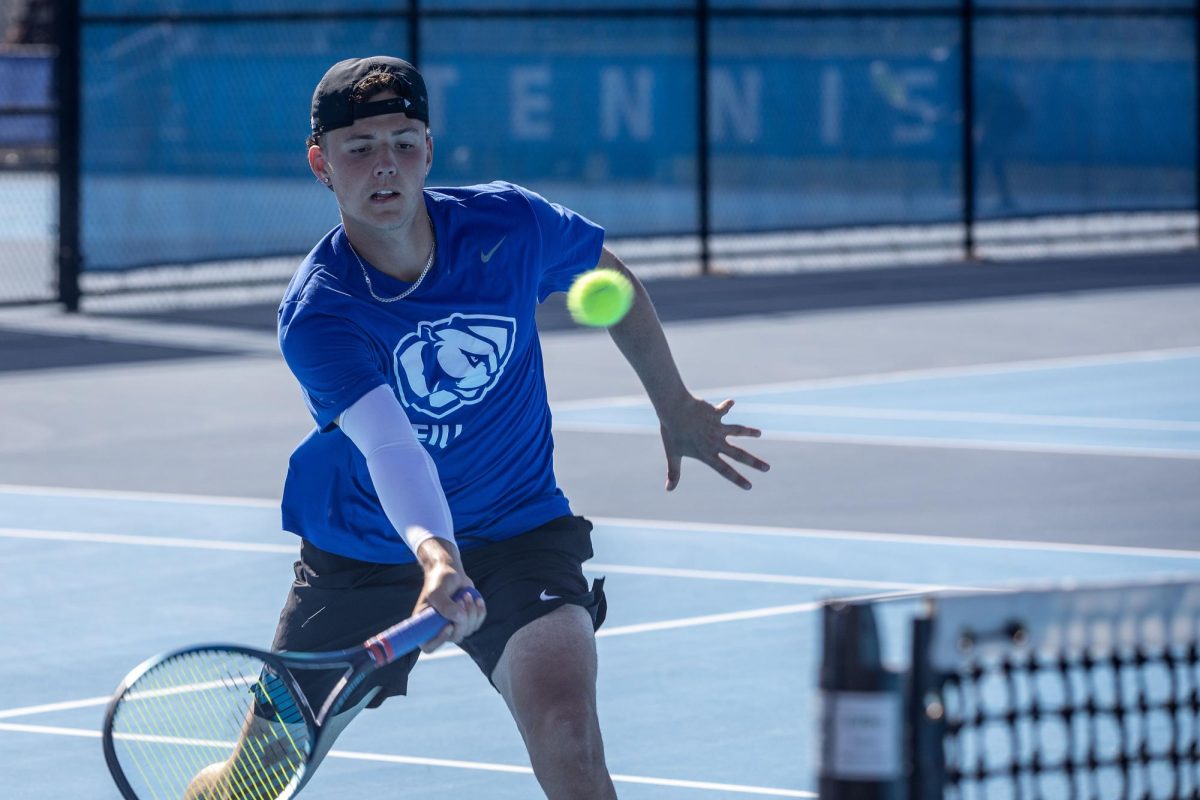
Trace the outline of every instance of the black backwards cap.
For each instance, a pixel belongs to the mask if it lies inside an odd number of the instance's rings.
[[[349,126],[359,119],[393,113],[402,113],[414,119],[429,123],[427,91],[423,78],[413,65],[406,61],[388,56],[375,56],[366,58],[344,60],[332,66],[325,74],[314,91],[311,109],[311,131],[314,138],[335,129]],[[396,77],[399,88],[398,97],[372,102],[360,102],[356,99],[357,89],[363,80],[380,72]]]

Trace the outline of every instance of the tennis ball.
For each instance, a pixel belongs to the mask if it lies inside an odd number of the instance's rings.
[[[604,327],[615,325],[623,318],[632,306],[635,294],[632,283],[621,273],[611,268],[597,268],[581,274],[575,280],[567,293],[567,306],[574,320],[581,325]]]

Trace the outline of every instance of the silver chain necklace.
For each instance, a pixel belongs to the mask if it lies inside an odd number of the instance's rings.
[[[367,269],[363,261],[347,237],[347,242],[359,263],[365,281],[370,294],[375,300],[384,303],[391,303],[405,298],[417,289],[433,265],[436,252],[436,232],[430,217],[429,224],[432,242],[430,252],[426,264],[416,281],[406,290],[400,294],[389,298],[381,296],[375,292]]]

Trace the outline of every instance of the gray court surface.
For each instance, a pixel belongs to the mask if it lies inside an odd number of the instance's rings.
[[[1136,259],[972,265],[851,273],[652,282],[681,372],[693,392],[718,400],[752,387],[926,370],[1104,356],[1200,346],[1200,258],[1193,252]],[[0,312],[0,365],[18,365],[0,373],[0,398],[11,432],[0,445],[0,483],[277,498],[290,451],[312,424],[275,347],[272,307],[255,307],[72,318],[33,308]],[[580,513],[738,523],[899,531],[910,533],[1028,538],[1115,544],[1155,541],[1166,546],[1193,546],[1200,514],[1197,460],[1011,450],[980,443],[974,448],[911,446],[775,438],[768,424],[764,439],[748,445],[775,465],[750,493],[737,492],[696,463],[685,464],[684,481],[672,495],[661,491],[665,469],[656,435],[561,429],[557,439],[559,481]],[[552,403],[636,396],[641,387],[604,333],[570,327],[556,300],[545,312],[543,341]],[[735,408],[731,419],[754,422]],[[1180,368],[1197,381],[1195,366]]]
[[[1057,579],[1141,579],[1200,570],[1200,261],[1194,252],[1137,259],[965,265],[650,283],[683,375],[695,394],[739,400],[730,419],[763,427],[764,436],[744,445],[773,464],[745,493],[688,461],[678,491],[665,493],[662,448],[636,379],[603,332],[573,329],[556,303],[544,310],[543,341],[556,428],[558,478],[576,511],[596,519],[594,574],[608,574],[612,611],[601,642],[601,707],[610,762],[622,797],[812,797],[816,601],[833,594]],[[0,600],[11,610],[0,645],[0,747],[17,765],[0,772],[0,797],[113,798],[96,740],[104,696],[134,663],[157,650],[211,638],[261,644],[269,637],[288,578],[295,541],[278,529],[277,500],[289,453],[312,424],[275,347],[272,308],[262,305],[183,311],[62,315],[44,307],[0,310],[0,408],[8,425],[0,444]],[[517,735],[499,700],[454,649],[417,668],[413,696],[357,721],[305,796],[339,798],[354,790],[417,797],[537,797]],[[39,674],[44,663],[62,670],[53,681]]]

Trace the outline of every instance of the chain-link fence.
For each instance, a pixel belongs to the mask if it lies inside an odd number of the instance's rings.
[[[53,75],[53,18],[48,5],[9,1],[0,3],[0,304],[54,299],[55,295],[55,236],[57,212],[55,125],[56,108]]]
[[[582,0],[343,0],[338,8],[288,0],[82,0],[78,19],[59,22],[79,38],[78,125],[66,125],[65,146],[78,149],[79,173],[63,176],[68,207],[78,192],[76,240],[84,290],[93,294],[175,283],[276,283],[336,220],[336,207],[309,175],[303,148],[311,89],[331,62],[353,56],[387,52],[417,61],[429,85],[436,160],[430,184],[465,184],[502,178],[522,183],[601,222],[641,270],[729,272],[931,260],[1016,253],[1031,240],[1074,239],[1082,247],[1106,238],[1194,247],[1197,233],[1197,0],[865,0]]]

